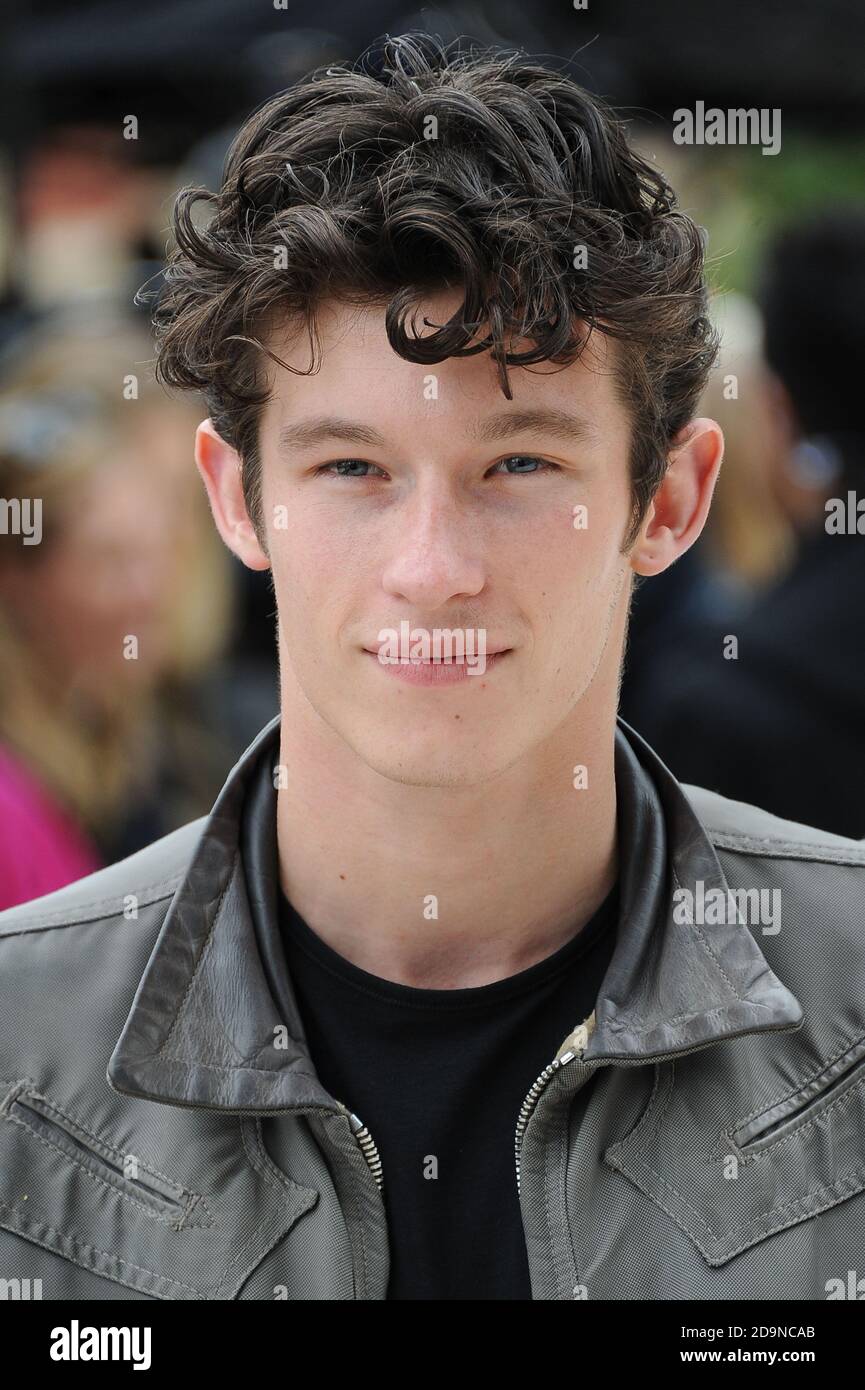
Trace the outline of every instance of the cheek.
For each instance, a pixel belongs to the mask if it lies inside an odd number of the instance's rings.
[[[619,532],[606,525],[592,525],[591,515],[587,529],[574,529],[539,548],[530,571],[535,640],[547,649],[550,661],[549,672],[557,671],[570,699],[596,668],[607,645],[627,573],[627,562],[618,549]]]
[[[292,497],[287,490],[279,500],[281,525],[276,522],[277,512],[272,504],[265,511],[267,544],[278,602],[286,594],[294,606],[335,607],[340,594],[347,595],[368,581],[370,570],[380,552],[370,534],[368,522],[365,531],[357,520],[349,526],[345,507],[330,506],[326,498],[320,500]]]
[[[346,563],[346,553],[335,537],[326,531],[312,535],[296,524],[285,530],[270,531],[267,538],[276,603],[281,631],[295,661],[303,662],[317,650],[327,650],[335,631],[343,620],[354,587]],[[322,634],[322,641],[310,640],[312,634]]]
[[[600,519],[599,509],[589,509],[588,516],[578,515],[575,519],[569,514],[564,524],[547,527],[533,536],[530,550],[523,550],[522,576],[532,576],[531,583],[544,597],[541,602],[547,607],[570,615],[566,620],[572,623],[574,602],[591,599],[594,615],[598,617],[598,605],[606,594],[612,594],[619,584],[624,560],[618,549],[619,532]],[[519,569],[515,575],[519,584]]]

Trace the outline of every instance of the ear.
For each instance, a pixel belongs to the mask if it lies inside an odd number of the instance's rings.
[[[198,426],[195,439],[195,460],[205,486],[216,526],[225,544],[249,569],[262,570],[270,567],[270,562],[259,541],[248,513],[242,487],[242,464],[239,454],[221,438],[208,417]]]
[[[708,418],[701,417],[691,420],[672,441],[666,474],[650,506],[630,555],[630,564],[635,573],[646,576],[656,575],[666,569],[697,540],[705,524],[723,457],[724,439],[719,424]]]

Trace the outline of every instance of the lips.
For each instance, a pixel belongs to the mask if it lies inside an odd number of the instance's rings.
[[[453,658],[435,658],[431,657],[429,660],[422,658],[411,658],[412,662],[418,664],[440,665],[449,664],[460,664],[455,662]],[[487,657],[495,656],[511,650],[511,648],[504,646],[493,648],[486,648],[483,655]],[[363,650],[378,657],[381,647],[364,647]]]
[[[376,652],[364,648],[364,654],[371,656],[382,679],[387,681],[396,680],[411,686],[443,689],[461,685],[465,682],[473,684],[472,677],[482,676],[499,669],[499,664],[512,649],[504,648],[474,660],[416,659],[382,661]],[[486,688],[483,682],[481,688]]]

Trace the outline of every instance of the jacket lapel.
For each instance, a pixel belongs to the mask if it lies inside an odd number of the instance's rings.
[[[620,719],[616,736],[616,773],[621,903],[618,942],[599,994],[594,1031],[584,1057],[647,1061],[690,1051],[744,1033],[800,1027],[805,1017],[797,999],[772,972],[747,924],[733,919],[718,924],[684,920],[672,894],[686,888],[694,900],[716,889],[726,898],[729,889],[712,842],[677,780],[641,737]]]
[[[115,1091],[180,1105],[256,1113],[325,1107],[337,1113],[338,1107],[318,1081],[303,1038],[303,1030],[287,979],[279,976],[279,940],[276,915],[275,802],[272,768],[278,747],[279,718],[267,725],[234,767],[206,823],[190,865],[170,905],[123,1030],[108,1064],[107,1079]]]

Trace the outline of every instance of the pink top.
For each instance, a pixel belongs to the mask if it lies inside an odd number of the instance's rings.
[[[53,891],[102,867],[95,847],[22,762],[0,746],[0,910],[28,901]]]

